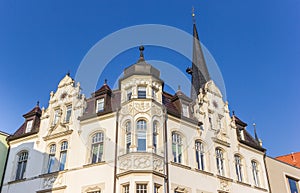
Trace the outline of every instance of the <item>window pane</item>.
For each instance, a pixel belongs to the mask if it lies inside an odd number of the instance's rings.
[[[28,156],[28,152],[23,152],[19,154],[18,155],[18,161],[16,174],[16,178],[15,178],[16,180],[23,179],[26,168]]]
[[[102,99],[98,99],[97,102],[96,113],[104,111],[104,98],[100,98]]]
[[[49,155],[48,167],[48,171],[46,172],[50,173],[54,171],[55,156],[56,155]]]
[[[198,169],[203,170],[204,170],[204,159],[203,144],[201,142],[197,141],[195,145],[196,154],[196,158],[197,164]]]
[[[291,193],[299,193],[298,185],[298,181],[295,180],[291,178],[288,178],[288,181]]]
[[[65,169],[65,166],[67,153],[65,150],[65,152],[61,152],[60,155],[60,162],[59,169],[60,171]]]
[[[32,128],[33,120],[31,120],[27,122],[26,130],[25,131],[26,133],[30,132]]]
[[[146,98],[146,87],[138,87],[138,98]]]
[[[67,124],[70,120],[71,115],[72,111],[72,107],[70,104],[68,107],[67,105],[66,116],[65,121]]]

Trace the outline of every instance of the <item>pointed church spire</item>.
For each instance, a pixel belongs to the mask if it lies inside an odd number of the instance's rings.
[[[259,140],[256,130],[256,123],[253,123],[254,131],[255,139],[259,144]]]
[[[200,88],[203,87],[204,84],[210,80],[209,72],[208,71],[203,52],[201,46],[196,26],[195,20],[194,7],[193,9],[192,15],[193,19],[193,57],[192,66],[191,68],[187,68],[186,72],[192,75],[192,79],[191,96],[192,99],[197,99],[197,97],[199,93]]]

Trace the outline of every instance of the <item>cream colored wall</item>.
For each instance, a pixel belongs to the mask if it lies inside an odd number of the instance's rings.
[[[291,177],[295,179],[300,180],[300,169],[289,165],[273,158],[267,157],[266,158],[266,163],[269,176],[269,181],[272,193],[290,193],[289,185],[287,180],[287,176]],[[299,180],[298,182],[298,187],[300,187],[300,186]]]

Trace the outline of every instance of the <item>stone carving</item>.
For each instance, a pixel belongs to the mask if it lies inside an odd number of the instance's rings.
[[[150,102],[137,102],[139,103],[135,103],[134,106],[135,110],[139,112],[145,112],[149,111],[151,107],[149,103]]]
[[[121,114],[130,114],[132,111],[132,104],[128,104],[128,105],[123,106],[121,110]]]
[[[43,188],[45,189],[52,188],[58,186],[62,184],[62,175],[57,175],[59,176],[52,176],[44,178],[43,183]]]
[[[134,168],[137,169],[144,169],[149,168],[151,163],[149,158],[148,156],[146,157],[142,157],[138,156],[134,158]]]
[[[220,183],[220,189],[223,191],[229,192],[229,183],[227,181],[223,180],[221,180]]]

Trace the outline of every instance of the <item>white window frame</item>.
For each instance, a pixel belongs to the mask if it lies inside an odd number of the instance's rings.
[[[224,158],[224,153],[222,149],[220,148],[216,148],[216,162],[218,174],[221,176],[224,176],[225,175]]]
[[[254,184],[257,188],[258,187],[260,186],[259,173],[258,166],[258,162],[254,160],[252,160],[251,163],[252,168],[252,172]]]
[[[59,121],[60,117],[60,109],[55,109],[54,112],[53,122],[52,125],[56,125]]]
[[[68,105],[66,108],[66,113],[65,122],[68,123],[69,123],[71,118],[72,112],[72,105]]]
[[[182,137],[179,133],[175,132],[172,132],[172,147],[173,161],[176,163],[182,163],[183,161],[183,146]]]
[[[61,144],[60,154],[59,163],[59,171],[65,170],[66,166],[67,156],[68,145],[68,141],[63,141]]]
[[[136,193],[147,193],[147,184],[145,183],[137,183],[136,186]]]
[[[105,102],[104,98],[99,98],[101,99],[97,99],[96,104],[97,102],[96,107],[96,113],[103,112],[105,107],[105,103],[103,102]]]
[[[28,151],[22,151],[17,154],[18,161],[17,164],[17,168],[16,173],[15,180],[19,180],[24,179],[24,175],[26,171],[26,168],[28,160],[28,153],[29,155]]]
[[[91,161],[92,165],[94,163],[102,162],[103,161],[104,149],[104,133],[102,132],[97,132],[92,136],[91,151]],[[94,154],[96,149],[95,160],[94,158]]]
[[[125,143],[126,153],[129,153],[130,151],[130,147],[132,144],[132,128],[131,121],[127,121],[125,124]]]
[[[189,117],[189,106],[186,104],[182,104],[182,115],[185,117]]]
[[[56,156],[55,158],[56,152],[56,144],[51,144],[49,147],[49,153],[48,162],[47,169],[47,173],[51,173],[55,171],[54,166],[55,168],[55,162],[56,158],[55,160]]]
[[[234,154],[235,167],[237,178],[237,179],[239,182],[243,182],[243,173],[242,164],[242,160],[241,156],[236,154],[235,156]]]
[[[201,141],[197,140],[195,142],[195,149],[196,159],[197,165],[197,169],[201,170],[205,170],[204,152],[204,150],[203,143]]]
[[[26,126],[25,133],[27,133],[31,131],[33,126],[33,118],[32,120],[28,120]]]
[[[137,145],[137,151],[144,152],[147,150],[147,124],[146,120],[142,119],[141,119],[137,121],[136,125]],[[140,143],[138,142],[143,140],[144,141],[144,145],[146,145],[142,147]]]

